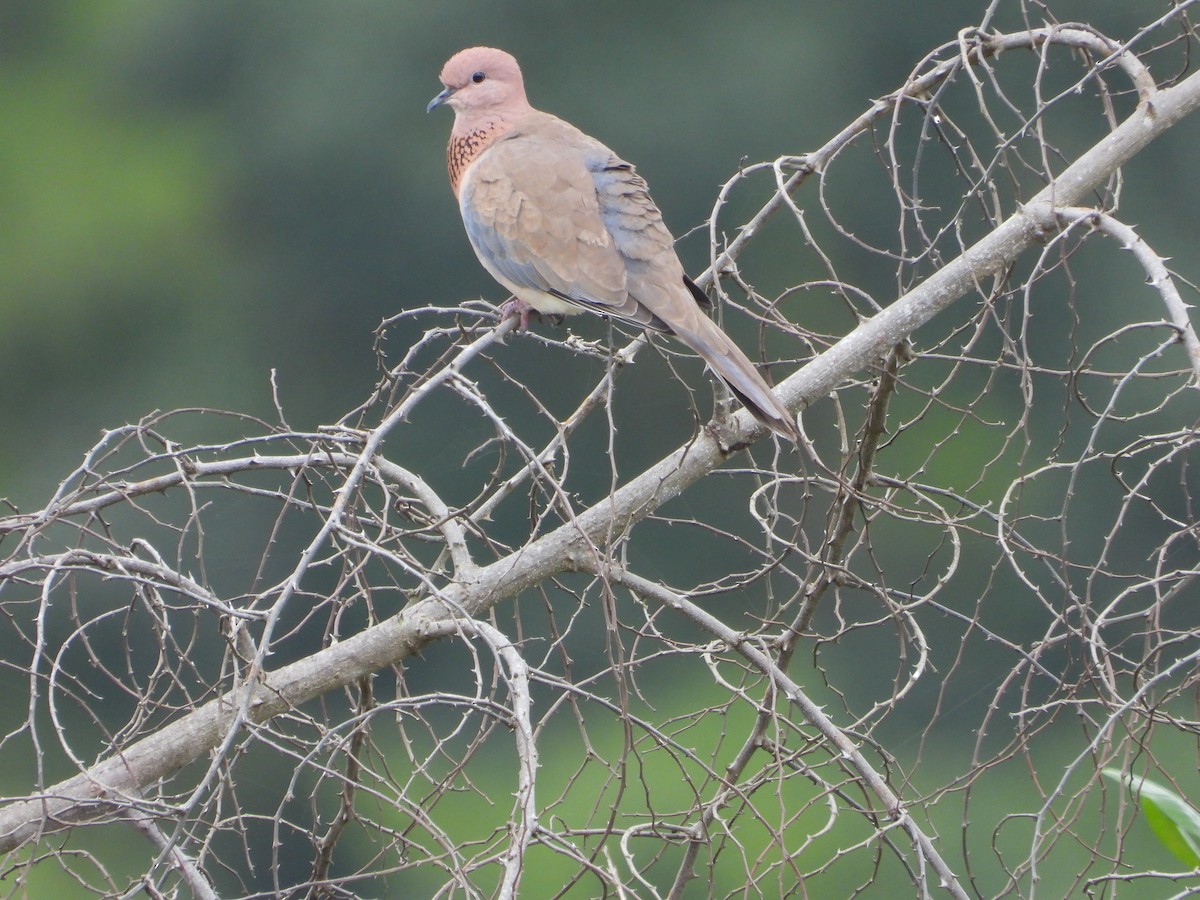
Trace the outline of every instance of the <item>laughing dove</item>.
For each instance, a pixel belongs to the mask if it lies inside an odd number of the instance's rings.
[[[671,236],[642,179],[631,166],[603,144],[555,116],[534,109],[527,100],[518,63],[510,54],[493,48],[477,47],[463,50],[449,59],[439,75],[445,89],[430,102],[428,111],[446,103],[456,112],[448,149],[449,176],[471,244],[485,269],[526,306],[548,314],[572,314],[587,310],[672,335],[697,352],[759,421],[791,441],[800,439],[796,421],[737,346],[703,311],[709,299],[684,273]]]

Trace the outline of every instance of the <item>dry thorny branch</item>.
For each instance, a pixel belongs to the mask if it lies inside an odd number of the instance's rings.
[[[1129,843],[1134,808],[1096,776],[1105,764],[1171,778],[1196,722],[1197,620],[1188,602],[1199,559],[1193,503],[1196,383],[1200,351],[1181,293],[1195,291],[1119,217],[1120,167],[1200,104],[1200,77],[1151,76],[1195,48],[1180,4],[1123,44],[1078,24],[992,34],[987,23],[929,55],[907,82],[814,152],[743,169],[724,186],[708,227],[713,263],[705,278],[735,330],[751,323],[809,437],[802,449],[773,444],[742,414],[724,414],[635,476],[648,444],[629,380],[692,364],[638,337],[616,351],[548,327],[517,337],[484,305],[410,310],[384,329],[424,328],[364,406],[317,434],[211,411],[178,411],[108,432],[40,511],[0,519],[5,672],[13,697],[2,739],[10,797],[0,813],[7,882],[18,892],[51,865],[99,893],[511,896],[517,892],[628,896],[848,894],[876,883],[956,896],[1103,893],[1120,880],[1185,878],[1137,858]],[[561,421],[515,367],[530,355],[559,367],[573,354],[604,372]],[[764,297],[742,257],[769,222],[792,241],[788,288]],[[1099,309],[1103,283],[1134,266],[1149,286],[1114,310]],[[762,209],[727,240],[726,201],[765,189]],[[238,437],[184,446],[172,433],[229,427]],[[114,852],[114,830],[137,833],[144,852]],[[1085,142],[1075,107],[1091,112]],[[877,226],[891,203],[890,237]]]

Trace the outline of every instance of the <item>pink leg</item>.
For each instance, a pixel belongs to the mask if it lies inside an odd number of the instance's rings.
[[[534,308],[524,301],[514,296],[500,306],[500,317],[501,321],[513,316],[518,317],[517,331],[523,331],[527,329],[530,315],[534,312]]]

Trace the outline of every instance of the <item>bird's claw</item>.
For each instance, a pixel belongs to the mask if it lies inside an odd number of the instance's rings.
[[[518,321],[515,331],[527,331],[530,315],[535,311],[532,306],[515,296],[514,296],[500,306],[499,312],[500,320],[503,321],[511,317],[516,317]]]
[[[556,325],[560,325],[564,320],[564,316],[560,314],[553,314],[543,313],[520,298],[513,296],[499,307],[499,317],[502,322],[510,317],[516,317],[518,321],[515,331],[524,331],[528,329],[530,317],[536,314],[539,319],[545,319]]]

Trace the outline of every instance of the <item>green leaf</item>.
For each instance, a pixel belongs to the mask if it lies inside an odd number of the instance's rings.
[[[1193,868],[1200,867],[1200,813],[1175,792],[1151,780],[1137,777],[1109,768],[1102,771],[1103,775],[1120,784],[1124,784],[1139,801],[1145,819],[1162,845],[1184,864]]]

